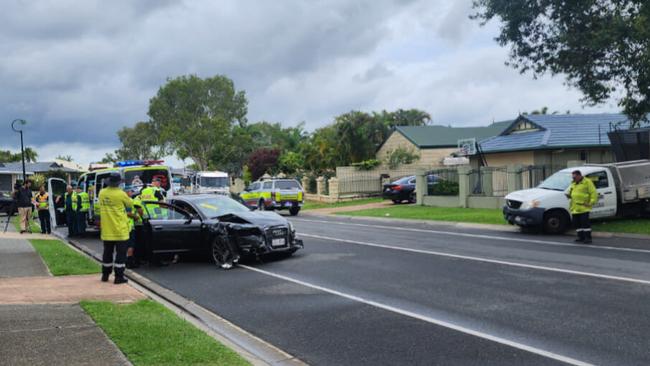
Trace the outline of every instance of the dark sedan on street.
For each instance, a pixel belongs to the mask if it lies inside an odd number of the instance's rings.
[[[304,247],[302,240],[298,239],[291,223],[277,213],[268,211],[252,212],[245,206],[226,196],[207,194],[176,196],[168,202],[144,202],[145,212],[144,228],[141,240],[149,258],[174,254],[190,252],[208,255],[221,268],[228,269],[238,262],[241,257],[257,257],[276,253],[288,256]]]
[[[416,186],[416,176],[406,176],[395,181],[389,184],[384,185],[382,194],[383,198],[391,200],[396,204],[402,203],[403,201],[407,201],[410,203],[416,203],[416,194],[415,190]],[[436,183],[438,179],[436,175],[427,175],[427,185],[432,185]]]
[[[16,213],[17,209],[14,203],[11,193],[7,192],[0,192],[0,213],[4,213],[8,215]]]

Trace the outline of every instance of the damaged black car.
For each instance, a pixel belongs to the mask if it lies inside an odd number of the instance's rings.
[[[135,239],[143,245],[138,245],[149,259],[183,253],[198,253],[209,256],[220,268],[229,269],[244,257],[258,257],[274,254],[289,256],[304,247],[302,240],[298,239],[291,223],[277,213],[268,211],[255,212],[231,198],[219,195],[203,194],[199,195],[176,196],[168,202],[144,202],[145,221],[138,239]]]

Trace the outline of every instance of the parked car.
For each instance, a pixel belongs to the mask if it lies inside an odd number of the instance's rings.
[[[650,160],[635,161],[597,165],[588,165],[569,168],[561,170],[552,175],[535,188],[512,192],[505,197],[506,204],[503,209],[504,218],[511,224],[515,224],[524,227],[542,227],[547,233],[560,233],[568,229],[571,219],[569,208],[569,199],[564,195],[572,182],[571,172],[579,169],[584,177],[593,181],[599,196],[598,201],[592,209],[590,217],[598,219],[627,216],[634,216],[650,213]]]
[[[402,203],[403,201],[407,201],[411,203],[416,203],[416,176],[406,176],[395,181],[389,184],[384,185],[382,194],[383,198],[391,200],[396,204]],[[427,185],[430,186],[436,184],[439,179],[436,175],[427,175]]]
[[[291,255],[304,246],[302,240],[298,239],[292,225],[288,220],[274,212],[252,212],[249,208],[226,196],[210,194],[198,194],[196,195],[176,196],[167,202],[145,202],[144,234],[140,246],[147,249],[146,257],[155,258],[159,255],[169,255],[175,253],[191,252],[207,255],[219,266],[225,269],[231,268],[242,256],[253,257],[277,253]]]
[[[17,213],[16,212],[16,206],[14,205],[14,201],[10,192],[0,192],[0,213],[4,213],[8,215]]]
[[[264,179],[251,183],[244,191],[240,193],[240,196],[247,206],[256,208],[261,211],[264,210],[281,210],[288,209],[292,216],[296,216],[299,212],[304,202],[304,192],[302,187],[298,181],[293,179],[270,178],[272,179]]]

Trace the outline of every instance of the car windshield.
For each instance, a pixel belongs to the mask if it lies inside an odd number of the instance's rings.
[[[299,190],[300,186],[298,182],[294,180],[279,180],[275,182],[275,185],[276,189],[285,190]]]
[[[228,185],[228,178],[226,177],[208,177],[202,176],[204,177],[200,177],[200,185],[203,187],[212,187],[216,188],[227,187]]]
[[[169,173],[167,169],[135,169],[129,170],[124,172],[125,189],[137,188],[138,189],[146,186],[151,184],[153,178],[160,178],[161,182],[161,186],[164,190],[169,191],[170,185],[168,174]]]
[[[552,175],[541,183],[537,188],[552,190],[563,191],[567,189],[571,183],[572,177],[570,172],[566,171],[561,171]]]
[[[206,218],[213,218],[228,214],[235,214],[241,212],[251,212],[247,207],[228,197],[218,196],[214,197],[210,197],[204,198],[194,201],[196,206]]]

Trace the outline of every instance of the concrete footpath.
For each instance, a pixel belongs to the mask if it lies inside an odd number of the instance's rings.
[[[130,363],[117,347],[83,310],[78,303],[82,300],[95,300],[121,302],[129,302],[145,299],[144,295],[129,285],[116,286],[111,283],[101,283],[98,275],[72,276],[53,277],[40,257],[27,239],[32,238],[57,239],[53,237],[31,234],[18,234],[10,227],[11,232],[0,233],[0,356],[0,364],[5,365],[130,365]]]

